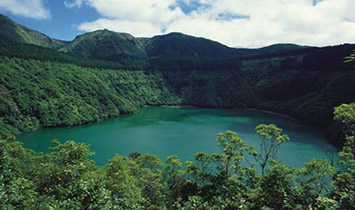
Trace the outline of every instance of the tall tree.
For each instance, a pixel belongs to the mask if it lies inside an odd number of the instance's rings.
[[[263,124],[257,126],[255,130],[259,136],[261,141],[260,145],[259,152],[255,151],[255,150],[251,152],[257,162],[261,168],[262,174],[266,173],[265,172],[265,169],[271,160],[276,160],[277,156],[278,150],[281,144],[290,140],[290,139],[287,135],[283,134],[282,133],[282,129],[278,128],[276,125],[272,124],[267,125]]]

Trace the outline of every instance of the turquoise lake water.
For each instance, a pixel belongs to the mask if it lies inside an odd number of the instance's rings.
[[[236,131],[247,143],[258,146],[260,141],[255,133],[255,127],[262,123],[268,124],[272,123],[283,129],[285,134],[290,135],[291,141],[282,145],[279,151],[278,160],[290,167],[299,167],[313,158],[327,158],[324,149],[328,147],[335,153],[335,148],[326,142],[325,138],[320,131],[275,115],[260,112],[244,110],[226,110],[191,108],[153,107],[147,107],[139,110],[135,115],[122,115],[117,118],[91,124],[66,128],[56,128],[44,129],[18,136],[18,140],[23,142],[25,147],[33,149],[39,152],[48,152],[48,148],[52,145],[52,140],[57,139],[62,142],[69,140],[88,143],[96,154],[93,158],[97,164],[102,165],[115,154],[126,155],[132,152],[139,152],[143,154],[155,154],[164,159],[168,156],[176,154],[184,161],[193,159],[193,154],[200,151],[211,152],[219,152],[215,139],[217,134],[226,130]]]

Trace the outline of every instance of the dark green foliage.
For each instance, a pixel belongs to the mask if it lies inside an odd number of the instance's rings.
[[[121,59],[143,59],[147,57],[145,50],[148,40],[144,38],[136,38],[129,34],[112,32],[105,29],[93,32],[78,36],[69,44],[59,51],[67,52],[74,55],[78,55],[83,57],[87,57],[100,59],[107,60],[117,61]]]
[[[69,64],[63,64],[55,62],[43,62],[13,58],[2,58],[0,61],[0,88],[2,91],[0,95],[0,104],[1,122],[4,126],[1,127],[1,136],[7,136],[12,133],[15,134],[21,132],[31,131],[42,127],[69,126],[96,121],[118,116],[121,113],[129,113],[144,105],[151,105],[174,104],[179,103],[179,99],[166,87],[162,75],[158,72],[156,73],[152,72],[148,74],[142,71],[119,71],[92,69],[84,68]]]
[[[73,64],[84,67],[94,68],[98,68],[126,70],[137,70],[146,69],[149,65],[147,61],[141,60],[122,59],[116,62],[99,60],[95,59],[74,56],[48,48],[33,45],[7,41],[0,41],[0,57],[12,57],[28,59],[32,59],[42,61],[49,61],[63,63],[68,63]]]
[[[232,58],[236,57],[237,50],[233,48],[230,48],[217,42],[212,41],[207,39],[190,36],[180,33],[171,33],[166,35],[156,36],[150,39],[146,48],[147,53],[150,58],[159,58],[165,60],[183,60],[187,61],[192,60],[216,60]]]
[[[352,65],[355,61],[355,51],[354,49],[354,53],[353,53],[345,58],[344,64],[345,63],[352,63]],[[354,67],[355,69],[355,66]]]
[[[112,32],[105,29],[81,35],[76,38],[66,46],[60,49],[60,51],[67,52],[74,55],[99,59],[115,61],[119,61],[122,59],[148,59],[161,60],[184,61],[193,61],[222,60],[237,57],[239,51],[221,44],[207,39],[190,36],[179,33],[174,33],[158,36],[151,38],[136,38],[129,34]]]
[[[292,184],[292,180],[294,179],[293,175],[293,171],[282,165],[277,164],[273,166],[269,167],[267,173],[261,178],[259,191],[255,201],[256,207],[259,205],[259,208],[266,207],[273,209],[296,209],[294,198],[294,190]]]
[[[311,203],[316,203],[317,198],[318,198],[325,194],[330,190],[328,185],[329,181],[329,177],[333,177],[336,171],[336,168],[330,164],[328,160],[317,159],[313,159],[308,163],[306,163],[304,168],[297,169],[296,173],[298,177],[297,177],[296,181],[299,185],[296,190],[298,202],[304,205]]]
[[[331,72],[325,73],[321,71],[262,69],[258,70],[252,65],[265,65],[261,63],[245,63],[242,68],[246,72],[236,71],[194,71],[189,74],[182,80],[178,81],[174,78],[170,77],[170,73],[166,73],[168,84],[176,84],[176,92],[180,92],[186,103],[198,106],[224,108],[237,107],[262,109],[291,116],[305,123],[319,126],[325,128],[333,128],[332,111],[332,107],[339,105],[344,102],[351,102],[355,100],[355,82],[355,71],[343,71],[336,73]],[[332,140],[334,144],[341,145],[341,138]],[[332,133],[338,132],[333,130]]]
[[[343,159],[339,162],[343,167],[343,171],[335,176],[333,183],[335,186],[333,194],[336,199],[340,199],[339,206],[343,209],[352,209],[355,205],[355,103],[350,104],[343,104],[335,109],[334,116],[335,114],[335,120],[339,121],[342,125],[346,141],[342,150],[338,155]]]

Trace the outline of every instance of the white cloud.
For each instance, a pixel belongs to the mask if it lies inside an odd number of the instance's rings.
[[[43,0],[0,0],[0,10],[11,12],[12,14],[27,17],[37,19],[45,19],[50,18],[50,13],[45,7],[43,3]]]
[[[64,3],[64,5],[68,8],[72,8],[76,7],[80,8],[82,6],[83,2],[83,0],[65,0]]]
[[[195,0],[85,0],[87,4],[97,10],[103,17],[96,21],[79,24],[79,30],[90,31],[105,28],[119,32],[127,32],[137,36],[150,36],[177,31],[192,35],[204,37],[219,41],[230,46],[249,47],[258,47],[276,43],[295,43],[303,45],[315,45],[319,46],[339,44],[346,42],[355,42],[355,0],[323,0],[314,5],[312,0]],[[181,4],[190,5],[201,5],[187,14],[183,12]]]
[[[153,36],[161,33],[161,30],[159,26],[148,22],[138,21],[131,21],[112,19],[108,19],[103,18],[92,22],[81,23],[83,24],[79,25],[79,29],[83,31],[94,31],[100,29],[109,29],[113,31],[122,32],[129,32],[133,35],[137,37],[151,37]]]
[[[159,26],[163,26],[171,21],[179,18],[184,15],[179,7],[173,8],[176,4],[175,0],[87,0],[89,5],[96,9],[101,15],[108,18],[112,18],[120,20],[133,21],[142,21],[154,24],[158,24]]]

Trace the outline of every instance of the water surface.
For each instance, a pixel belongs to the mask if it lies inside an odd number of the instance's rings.
[[[290,135],[291,141],[282,145],[278,156],[281,162],[291,167],[299,167],[313,158],[327,158],[323,150],[328,146],[334,153],[336,149],[327,143],[321,132],[315,129],[296,123],[284,118],[270,114],[260,112],[244,110],[225,110],[190,108],[152,107],[147,107],[139,110],[136,114],[130,115],[123,115],[117,118],[87,125],[77,126],[69,128],[57,128],[45,129],[21,135],[17,138],[24,143],[24,146],[35,150],[39,152],[48,152],[48,148],[52,145],[52,140],[57,139],[62,142],[69,140],[73,140],[90,144],[92,149],[95,153],[94,159],[98,165],[104,165],[114,154],[127,155],[132,152],[139,152],[143,154],[155,154],[164,159],[168,156],[176,154],[184,161],[193,159],[193,154],[200,151],[211,152],[215,152],[219,151],[215,141],[217,133],[227,130],[232,130],[237,132],[245,141],[256,146],[259,145],[260,141],[255,133],[255,127],[262,123],[273,123],[284,129],[284,133]]]

